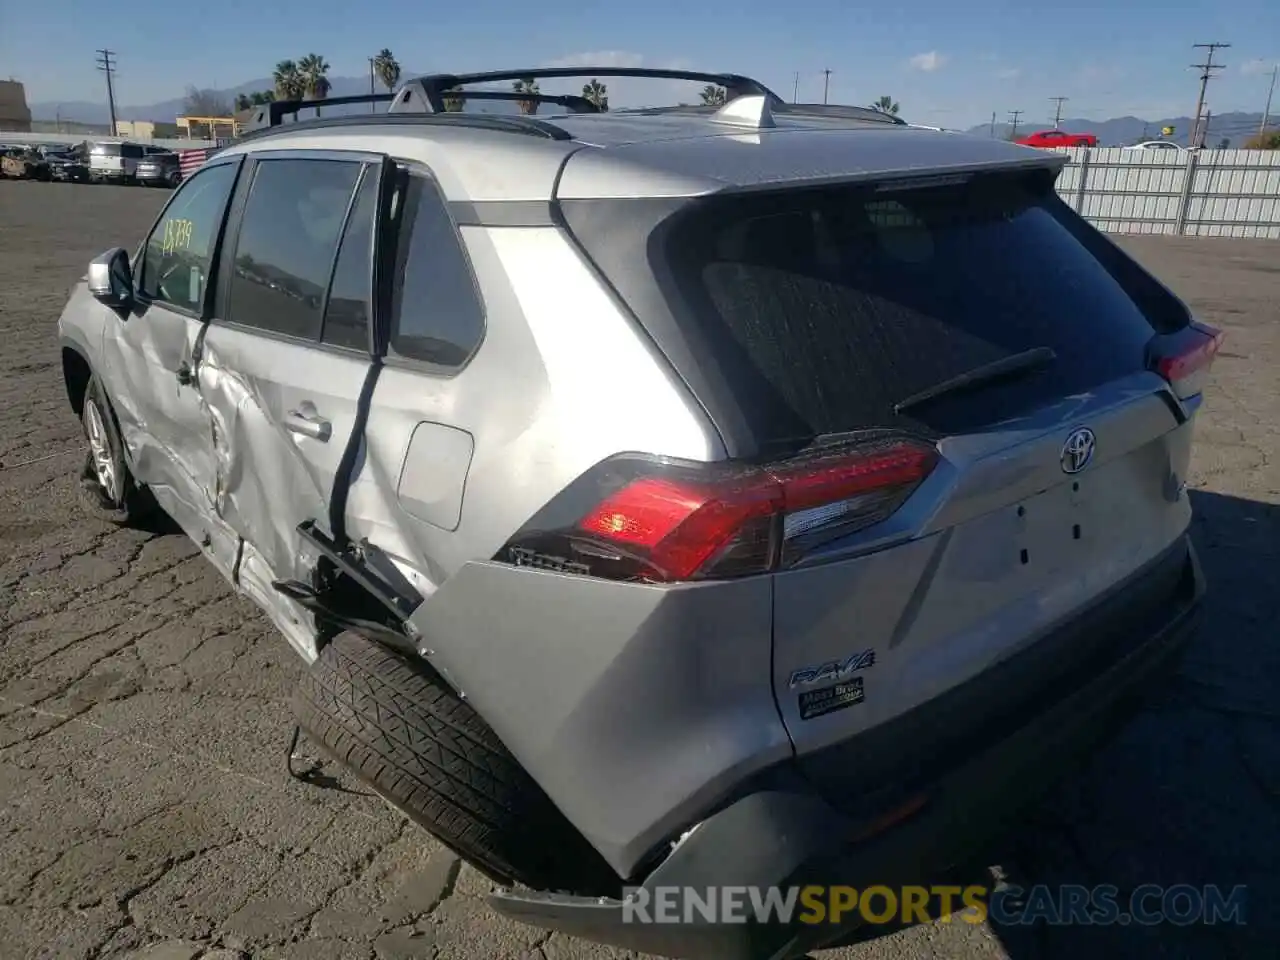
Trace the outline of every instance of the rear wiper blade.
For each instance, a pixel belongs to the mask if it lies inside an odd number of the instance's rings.
[[[1036,347],[980,366],[940,382],[914,394],[895,404],[894,412],[900,414],[907,410],[938,398],[988,384],[998,380],[1018,377],[1043,368],[1056,361],[1056,353],[1048,347]]]

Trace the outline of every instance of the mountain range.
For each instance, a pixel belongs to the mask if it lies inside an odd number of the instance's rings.
[[[1150,119],[1126,116],[1100,121],[1079,118],[1065,119],[1060,125],[1065,131],[1096,134],[1101,145],[1122,145],[1160,137],[1162,127],[1171,126],[1175,132],[1169,139],[1186,145],[1193,121],[1188,117]],[[108,124],[109,114],[105,102],[75,101],[71,102],[39,102],[30,104],[33,119],[44,121],[60,120],[94,124]],[[1206,145],[1216,147],[1223,138],[1236,147],[1258,131],[1263,118],[1260,113],[1229,113],[1211,116]],[[171,121],[186,111],[186,98],[175,98],[145,105],[117,106],[117,118],[123,120]],[[369,91],[369,77],[330,77],[332,97],[360,95]],[[231,104],[237,95],[270,89],[273,81],[266,77],[214,92],[219,98]],[[1013,132],[1009,124],[998,123],[993,126],[984,124],[969,128],[968,133],[1006,138]],[[1018,130],[1023,134],[1046,128],[1020,123]],[[330,113],[362,111],[367,107],[335,108]],[[402,75],[410,77],[426,72],[405,70]],[[503,107],[493,103],[496,112]]]
[[[105,99],[101,101],[37,102],[29,104],[33,120],[48,121],[58,120],[92,124],[108,124],[111,119]],[[129,106],[117,103],[116,112],[118,120],[145,120],[171,123],[178,116],[186,112],[186,96],[149,104]],[[330,97],[361,95],[369,92],[369,77],[330,76]],[[265,77],[232,87],[207,92],[231,105],[239,94],[251,95],[255,92],[269,90],[273,85],[272,79]],[[403,75],[410,78],[427,72],[404,70]],[[379,84],[377,92],[387,92]]]

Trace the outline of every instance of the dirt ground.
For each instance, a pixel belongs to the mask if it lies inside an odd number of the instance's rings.
[[[287,699],[301,664],[249,603],[237,598],[179,534],[111,529],[82,519],[72,489],[82,452],[80,428],[64,399],[54,325],[67,293],[92,256],[113,245],[135,246],[166,196],[139,188],[0,182],[0,957],[148,957],[158,959],[415,957],[556,960],[616,953],[509,923],[486,910],[484,880],[380,803],[358,792],[303,786],[286,777]],[[1208,622],[1177,680],[1087,770],[990,852],[989,863],[1014,883],[1249,885],[1246,926],[1001,927],[953,922],[904,929],[823,955],[832,958],[949,958],[1274,957],[1280,925],[1280,629],[1280,242],[1137,238],[1123,242],[1228,336],[1200,423],[1194,469],[1195,535],[1211,587]]]

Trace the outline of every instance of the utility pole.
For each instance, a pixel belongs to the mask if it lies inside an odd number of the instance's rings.
[[[1009,114],[1011,118],[1012,128],[1010,138],[1016,137],[1016,132],[1018,125],[1018,117],[1025,111],[1019,110],[1010,110]]]
[[[1204,63],[1194,64],[1192,66],[1202,71],[1200,76],[1201,84],[1194,117],[1192,134],[1187,145],[1192,148],[1203,145],[1204,138],[1202,134],[1200,121],[1204,107],[1204,101],[1208,82],[1214,75],[1213,71],[1223,69],[1223,65],[1213,63],[1214,54],[1219,49],[1229,48],[1232,44],[1217,42],[1192,45],[1197,49],[1206,49],[1208,52]]]
[[[1060,97],[1050,97],[1049,100],[1056,103],[1054,122],[1054,129],[1059,129],[1060,125],[1062,109],[1062,104],[1070,98]]]
[[[829,80],[832,70],[830,69],[824,69],[824,88],[823,101],[824,105],[828,103]]]
[[[991,116],[990,127],[990,138],[995,139],[995,128],[997,115],[996,111],[993,111]]]
[[[117,65],[112,59],[116,53],[105,48],[95,51],[98,55],[96,61],[97,69],[105,73],[110,121],[110,135],[114,137],[117,133],[117,124],[113,85],[113,76]]]
[[[375,93],[375,57],[368,58],[369,68],[369,92],[372,97]],[[372,101],[370,104],[370,112],[375,113],[375,105]]]
[[[798,103],[798,87],[800,75],[799,71],[794,72],[793,95],[793,104]]]
[[[1270,84],[1262,119],[1259,130],[1259,136],[1264,135],[1270,118],[1270,110],[1273,96],[1277,81],[1277,74],[1280,73],[1280,66],[1275,66],[1271,72],[1271,77]]]

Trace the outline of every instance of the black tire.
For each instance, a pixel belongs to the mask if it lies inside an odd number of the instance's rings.
[[[349,631],[330,641],[302,679],[293,702],[299,724],[319,746],[400,811],[497,883],[585,895],[619,895],[622,884],[614,872],[565,818],[469,704],[457,696],[424,662],[413,659]]]
[[[128,525],[138,522],[155,511],[155,503],[147,490],[137,484],[124,459],[122,443],[114,412],[96,375],[90,378],[85,393],[81,419],[89,446],[79,478],[79,500],[85,512],[95,519],[118,525]],[[94,428],[92,420],[96,412],[116,478],[111,490],[102,481],[96,466],[93,445],[89,438]]]

